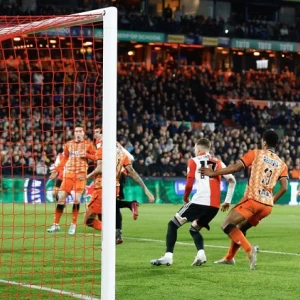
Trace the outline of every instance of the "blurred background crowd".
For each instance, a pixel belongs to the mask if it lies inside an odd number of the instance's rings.
[[[280,157],[288,164],[291,177],[298,178],[300,167],[300,99],[297,87],[298,83],[293,73],[288,70],[277,75],[261,71],[251,71],[245,75],[229,71],[213,70],[203,66],[184,66],[180,68],[168,61],[154,64],[148,69],[143,65],[119,64],[118,73],[118,140],[135,158],[134,167],[142,176],[185,176],[187,161],[193,154],[194,142],[200,137],[207,137],[212,141],[213,147],[212,152],[227,164],[231,164],[243,156],[248,149],[260,148],[261,134],[267,128],[276,128],[282,135],[278,150]],[[73,137],[73,119],[85,119],[88,138],[92,139],[93,125],[101,122],[101,99],[94,95],[101,95],[101,85],[97,75],[101,70],[101,54],[97,53],[98,60],[81,61],[60,58],[53,61],[40,51],[41,59],[36,61],[12,56],[0,63],[0,145],[2,169],[2,176],[47,175],[49,166],[53,163],[57,154],[62,151],[63,143]],[[271,105],[262,108],[256,107],[255,102],[246,101],[252,97],[270,99],[274,100]],[[220,96],[227,98],[238,97],[243,100],[238,104],[229,101],[222,104],[217,101]],[[294,101],[295,106],[289,107],[280,101]],[[203,127],[191,126],[193,122],[202,123]],[[244,171],[236,176],[245,177]]]

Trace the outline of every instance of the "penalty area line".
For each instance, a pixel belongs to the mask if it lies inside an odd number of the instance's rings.
[[[280,251],[263,250],[259,249],[258,252],[261,253],[273,254],[291,256],[296,256],[300,257],[300,253],[278,252]],[[153,239],[141,238],[125,237],[125,239],[132,240],[142,241],[146,242],[165,243],[165,242],[166,241]],[[205,247],[210,248],[228,249],[228,246],[210,245],[206,245],[205,243]],[[194,246],[194,244],[185,242],[178,242],[177,240],[176,244],[180,245],[189,246]]]
[[[93,297],[80,294],[72,293],[74,292],[69,292],[51,288],[40,286],[22,283],[8,280],[4,280],[0,279],[0,283],[11,285],[14,285],[29,288],[38,290],[47,291],[52,293],[66,295],[77,299],[90,300],[101,300],[101,299]]]

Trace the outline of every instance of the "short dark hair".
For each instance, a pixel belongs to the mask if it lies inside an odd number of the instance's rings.
[[[75,125],[74,129],[78,127],[79,128],[83,128],[85,131],[85,126],[83,122],[76,122]]]
[[[200,138],[202,139],[198,139],[196,143],[197,146],[202,146],[208,149],[210,149],[211,145],[210,139],[209,141],[207,138]]]
[[[100,129],[102,133],[102,125],[98,124],[96,126],[95,124],[94,130],[99,129]]]
[[[263,139],[269,147],[273,147],[273,148],[277,146],[279,139],[279,137],[277,133],[272,129],[265,131],[263,135]]]

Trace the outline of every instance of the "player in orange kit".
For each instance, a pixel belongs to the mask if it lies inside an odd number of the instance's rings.
[[[52,233],[60,230],[59,222],[65,206],[67,197],[74,189],[75,195],[72,213],[72,222],[70,227],[68,233],[72,235],[76,233],[76,225],[80,207],[80,201],[86,184],[88,164],[88,158],[92,158],[95,153],[95,149],[92,143],[84,138],[85,134],[84,127],[82,124],[76,124],[74,132],[75,138],[64,145],[63,156],[59,164],[52,172],[50,178],[54,179],[61,170],[65,167],[65,173],[58,194],[58,199],[55,213],[54,224],[46,231]]]
[[[274,130],[268,130],[263,134],[262,143],[262,150],[252,150],[248,152],[241,158],[239,162],[217,171],[202,167],[200,171],[202,175],[211,176],[216,176],[234,173],[251,166],[251,174],[250,172],[248,183],[243,199],[230,211],[222,225],[222,229],[231,238],[231,243],[228,252],[224,258],[214,263],[219,264],[235,264],[234,256],[241,246],[247,254],[250,264],[250,270],[255,269],[257,257],[257,246],[251,245],[245,236],[246,231],[252,227],[258,225],[260,221],[271,213],[273,205],[277,202],[280,197],[286,192],[288,183],[288,169],[286,164],[275,154],[274,150],[278,143],[279,138],[277,134]],[[274,196],[273,190],[278,180],[280,184],[280,188]]]
[[[119,181],[120,185],[119,186],[119,196],[117,197],[116,208],[116,243],[120,245],[123,241],[122,234],[122,219],[121,208],[127,208],[131,210],[133,218],[135,221],[138,217],[138,208],[139,204],[136,200],[132,201],[121,201],[124,200],[124,193],[125,177],[128,175],[124,167],[123,171],[120,176]],[[101,147],[102,147],[102,128],[100,125],[96,125],[94,131],[94,137],[97,149]],[[124,148],[120,145],[122,144],[117,143],[117,144],[126,154],[132,163],[134,161],[134,157]]]
[[[88,204],[85,217],[85,224],[88,226],[98,230],[102,230],[101,216],[102,214],[102,141],[100,147],[96,151],[97,168],[93,172],[88,175],[88,179],[89,178],[95,177],[94,189],[92,197]],[[119,181],[123,168],[125,168],[128,173],[133,179],[137,184],[139,184],[147,196],[150,202],[154,202],[155,198],[148,189],[141,178],[133,168],[130,160],[126,152],[125,153],[119,143],[116,143],[116,197],[118,197],[120,184]],[[113,198],[112,201],[116,201]],[[98,219],[96,218],[98,215]]]

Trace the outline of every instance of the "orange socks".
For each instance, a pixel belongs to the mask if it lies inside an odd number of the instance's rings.
[[[102,222],[97,219],[94,219],[92,226],[94,229],[101,231],[102,229]]]
[[[228,234],[232,241],[237,244],[237,246],[241,246],[245,251],[248,255],[250,255],[251,249],[251,245],[246,238],[242,231],[236,227],[232,229],[229,234]],[[232,247],[232,254],[234,250],[235,252],[235,254],[238,249],[238,247],[236,250],[236,246],[233,246]]]
[[[61,216],[62,216],[65,205],[59,204],[58,204],[55,211],[54,224],[59,224]]]
[[[230,260],[234,259],[235,256],[240,247],[240,245],[235,243],[234,241],[231,241],[231,243],[229,247],[228,251],[225,257],[226,260]]]

